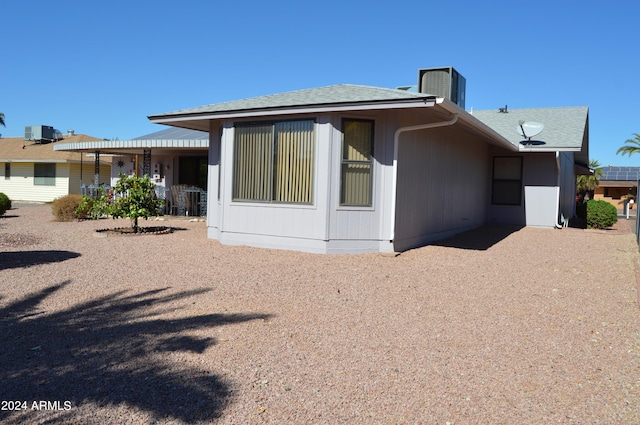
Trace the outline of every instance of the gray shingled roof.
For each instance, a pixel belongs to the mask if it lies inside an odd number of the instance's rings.
[[[583,143],[588,136],[588,107],[557,107],[549,108],[512,109],[505,113],[494,110],[472,111],[474,116],[508,140],[516,145],[520,144],[524,139],[517,131],[519,121],[533,121],[544,124],[544,130],[538,135],[532,138],[536,143],[532,146],[545,150],[566,149],[577,150],[583,148]]]
[[[149,119],[159,119],[165,117],[188,115],[224,113],[254,110],[279,109],[297,107],[362,103],[389,102],[414,101],[428,98],[432,98],[436,96],[402,90],[356,85],[343,84],[337,85],[294,91],[208,105],[149,116]]]
[[[640,177],[640,167],[607,166],[601,168],[603,174],[599,181],[637,181]]]
[[[209,136],[208,132],[172,127],[165,129],[132,139],[133,140],[208,140]]]

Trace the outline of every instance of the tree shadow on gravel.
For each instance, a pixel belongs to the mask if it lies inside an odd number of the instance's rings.
[[[468,231],[459,234],[449,238],[431,243],[431,245],[438,246],[474,250],[486,250],[506,238],[510,235],[522,229],[524,226],[492,225],[487,225]]]
[[[81,254],[75,252],[58,250],[38,250],[34,251],[0,252],[0,270],[15,268],[24,268],[36,265],[49,263],[60,262],[79,257]]]
[[[40,306],[46,299],[68,285],[67,281],[34,293],[0,308],[0,400],[34,401],[71,402],[72,408],[67,411],[50,412],[45,423],[66,423],[74,420],[74,409],[88,403],[99,406],[132,406],[149,413],[157,420],[165,419],[186,422],[211,421],[218,417],[231,400],[229,384],[209,371],[161,359],[162,353],[179,352],[202,353],[216,343],[215,339],[197,337],[186,333],[217,326],[270,318],[268,314],[211,314],[163,320],[160,316],[166,311],[176,311],[172,303],[209,291],[205,289],[168,294],[166,288],[130,295],[122,291],[75,305],[61,311],[47,312]],[[33,412],[0,411],[0,421],[29,419]]]

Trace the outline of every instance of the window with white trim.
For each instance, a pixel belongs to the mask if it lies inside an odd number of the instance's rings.
[[[340,206],[372,206],[372,170],[374,122],[369,120],[343,119],[342,123],[343,135],[341,170]]]
[[[276,203],[309,204],[313,203],[313,178],[315,143],[314,120],[298,120],[280,122],[239,124],[235,126],[233,172],[233,200]]]
[[[522,157],[494,157],[492,189],[492,204],[497,205],[512,205],[514,206],[521,205],[522,185]]]

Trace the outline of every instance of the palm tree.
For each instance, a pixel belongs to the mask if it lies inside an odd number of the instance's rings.
[[[630,156],[635,153],[640,152],[640,134],[634,132],[634,139],[627,139],[625,142],[626,145],[618,149],[616,153],[624,155],[627,154]]]
[[[4,113],[0,112],[0,125],[4,126],[5,127],[6,127],[4,117]]]
[[[581,198],[585,201],[591,198],[593,190],[599,185],[599,179],[603,176],[603,171],[600,163],[596,160],[590,160],[588,165],[590,170],[593,170],[593,174],[587,175],[581,175],[577,176],[577,186],[576,188]]]

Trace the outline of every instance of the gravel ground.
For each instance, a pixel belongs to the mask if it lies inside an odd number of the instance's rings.
[[[488,227],[394,257],[377,255],[319,255],[222,245],[206,238],[206,223],[172,220],[161,223],[175,228],[174,233],[162,235],[96,237],[95,229],[128,226],[126,219],[55,223],[48,205],[16,204],[0,222],[0,422],[10,424],[170,424],[193,423],[238,424],[640,424],[640,314],[636,284],[638,250],[626,219],[610,231]],[[140,223],[157,227],[157,220]]]

